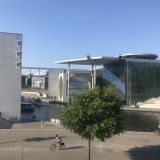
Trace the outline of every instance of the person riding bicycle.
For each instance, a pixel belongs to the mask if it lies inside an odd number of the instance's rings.
[[[59,149],[59,145],[61,141],[61,138],[56,134],[55,142],[58,144],[58,148],[56,149]]]

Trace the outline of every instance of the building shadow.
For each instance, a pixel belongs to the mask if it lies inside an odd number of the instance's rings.
[[[49,137],[45,138],[41,137],[36,137],[32,138],[28,138],[23,140],[23,141],[28,142],[38,142],[50,140],[54,140],[56,137]],[[62,136],[61,138],[66,138],[66,136]]]
[[[153,159],[157,160],[160,159],[160,145],[154,146],[149,145],[149,146],[140,147],[136,147],[131,149],[130,150],[125,152],[126,157],[127,156],[132,160],[155,160]]]

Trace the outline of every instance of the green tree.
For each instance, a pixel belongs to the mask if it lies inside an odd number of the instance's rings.
[[[120,102],[120,99],[116,97],[116,95],[113,89],[109,87],[110,88],[100,88],[99,86],[95,86],[93,90],[85,90],[85,93],[79,93],[77,94],[73,93],[73,97],[72,104],[69,105],[68,108],[63,108],[59,118],[63,127],[70,130],[75,133],[82,137],[82,139],[84,139],[88,140],[88,160],[90,159],[90,141],[94,139],[97,139],[103,142],[104,142],[106,138],[109,138],[121,133],[124,133],[123,129],[123,125],[125,121],[125,117],[123,112],[121,108],[122,108],[122,106]]]

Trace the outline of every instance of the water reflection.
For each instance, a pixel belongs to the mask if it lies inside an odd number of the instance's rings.
[[[159,121],[160,112],[153,112],[137,111],[131,111],[127,110],[126,112],[125,110],[125,114],[129,120],[127,121],[129,122],[126,122],[125,126],[131,126],[137,128],[147,128],[151,131],[152,130],[158,129]]]
[[[41,121],[43,119],[44,121],[51,120],[51,118],[58,119],[58,115],[60,114],[62,108],[65,107],[66,107],[66,106],[59,104],[42,103],[41,103],[38,103],[41,105],[35,105],[35,111],[33,112],[25,111],[21,112],[21,119],[29,119],[29,116],[34,115],[36,116],[36,121]]]

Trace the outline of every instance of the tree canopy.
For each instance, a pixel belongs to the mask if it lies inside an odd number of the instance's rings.
[[[109,87],[107,88],[100,88],[99,86],[95,86],[93,90],[85,90],[85,93],[79,93],[77,94],[73,93],[73,97],[72,104],[69,104],[68,107],[62,109],[61,113],[59,117],[61,123],[64,128],[69,129],[83,138],[87,140],[99,139],[101,141],[105,141],[105,138],[109,138],[121,133],[124,133],[123,129],[123,125],[125,121],[125,117],[123,112],[121,108],[122,108],[122,106],[120,102],[120,99],[116,97],[116,95],[113,89]]]

